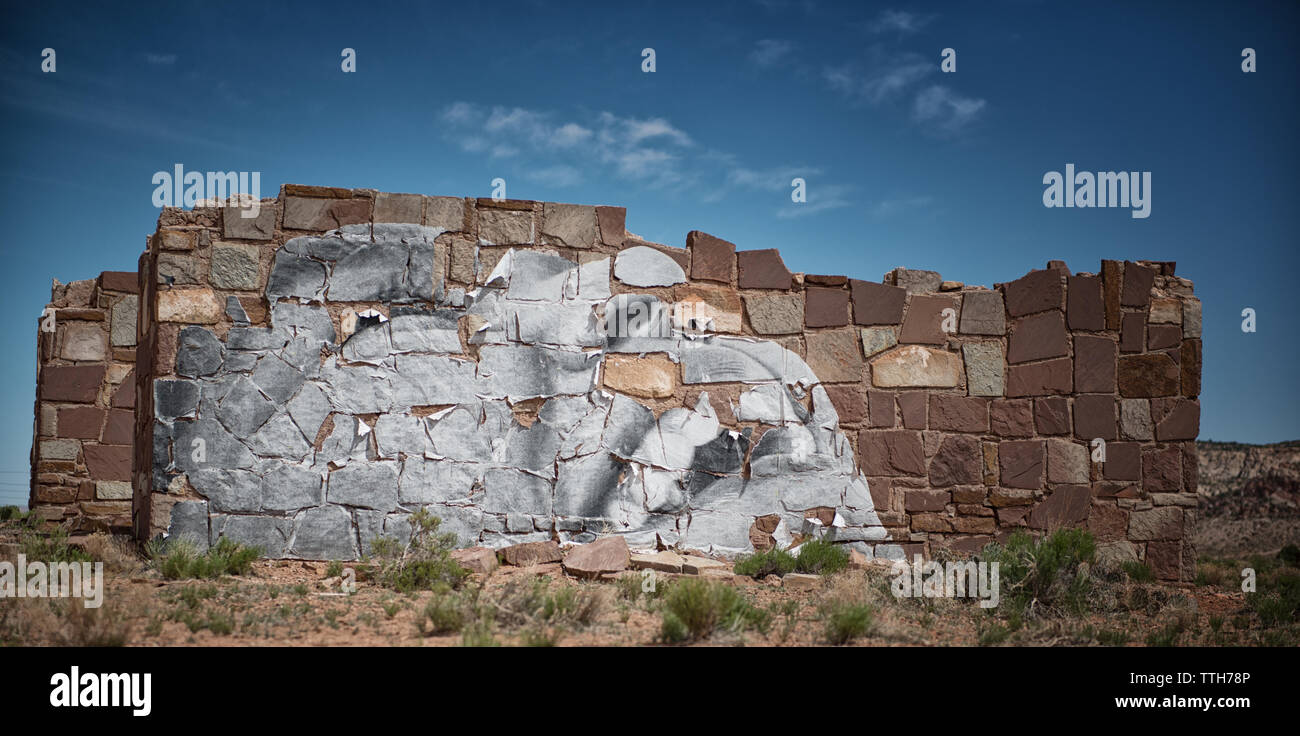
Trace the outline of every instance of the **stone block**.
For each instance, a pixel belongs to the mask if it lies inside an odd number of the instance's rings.
[[[738,274],[738,287],[744,289],[766,289],[789,290],[793,285],[793,275],[786,267],[778,250],[774,249],[741,251],[736,252]]]
[[[695,230],[688,232],[686,242],[687,248],[691,253],[691,279],[731,283],[735,275],[736,253],[734,244],[703,232]]]
[[[959,329],[961,334],[988,335],[1000,336],[1005,334],[1006,330],[1004,300],[1003,293],[999,291],[969,291],[963,293]]]

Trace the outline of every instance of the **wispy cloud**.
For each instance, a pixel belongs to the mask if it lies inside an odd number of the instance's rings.
[[[154,65],[167,66],[172,65],[176,62],[177,58],[176,54],[146,53],[144,58],[149,64]]]
[[[561,164],[533,170],[526,173],[525,177],[532,181],[559,188],[574,186],[582,182],[582,175],[577,169],[571,166]]]
[[[750,62],[761,68],[766,68],[775,66],[790,55],[794,47],[790,41],[774,39],[764,39],[757,42],[755,49],[748,56]]]
[[[941,133],[951,135],[959,132],[977,118],[986,105],[986,100],[964,97],[941,85],[933,85],[923,90],[916,96],[913,106],[913,119],[919,123],[928,125]]]
[[[637,118],[604,111],[567,121],[552,112],[516,107],[484,106],[462,101],[447,105],[437,117],[444,137],[465,151],[496,161],[508,160],[524,179],[551,187],[574,187],[604,170],[604,175],[637,182],[649,188],[675,188],[707,202],[716,202],[736,191],[770,194],[778,217],[798,216],[847,205],[847,188],[830,184],[817,184],[807,202],[790,209],[779,204],[788,200],[792,179],[798,177],[823,179],[820,167],[783,165],[761,168],[744,164],[735,154],[699,145],[692,136],[663,117]]]
[[[908,34],[917,32],[934,19],[934,15],[920,15],[905,11],[886,9],[869,27],[875,33],[889,33],[894,32],[902,34]]]
[[[808,216],[829,210],[851,206],[852,202],[848,198],[850,187],[839,185],[823,185],[819,186],[814,182],[810,182],[806,191],[806,202],[790,202],[779,208],[776,214],[778,218],[787,219]]]
[[[929,81],[934,74],[939,74],[939,57],[929,58],[913,52],[890,52],[878,44],[868,49],[866,63],[855,61],[823,68],[823,79],[829,88],[843,95],[853,104],[878,107],[888,105],[907,105],[910,110],[910,120],[928,134],[949,137],[959,134],[980,116],[989,103],[984,99],[960,94],[948,86]]]
[[[883,63],[873,64],[870,72],[855,64],[848,64],[824,69],[823,77],[830,87],[855,101],[878,105],[903,94],[913,85],[937,70],[937,64],[916,54],[909,53]]]

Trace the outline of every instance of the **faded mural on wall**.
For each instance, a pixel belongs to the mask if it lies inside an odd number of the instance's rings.
[[[711,334],[711,314],[689,314],[653,293],[688,280],[676,261],[653,247],[635,247],[580,263],[538,250],[507,250],[478,289],[447,288],[432,271],[439,228],[411,225],[351,225],[318,237],[294,237],[277,250],[267,286],[271,327],[253,327],[233,296],[226,309],[235,324],[224,341],[206,327],[189,326],[180,331],[176,378],[155,382],[154,486],[206,499],[181,501],[172,508],[169,534],[207,545],[223,537],[260,546],[268,557],[355,560],[380,536],[406,537],[408,513],[426,506],[466,545],[498,546],[547,539],[586,541],[603,534],[623,534],[632,548],[677,547],[731,555],[753,550],[750,534],[756,521],[782,545],[806,526],[810,509],[823,509],[830,538],[853,544],[869,555],[902,555],[879,522],[867,486],[828,395],[804,360],[774,341]],[[653,355],[699,391],[693,402],[644,400],[601,387],[605,362]],[[742,383],[734,427],[723,426],[710,384]],[[623,285],[646,291],[613,293],[611,271]]]

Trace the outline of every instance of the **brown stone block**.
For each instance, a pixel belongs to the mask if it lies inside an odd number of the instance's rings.
[[[1198,474],[1199,458],[1195,443],[1184,443],[1182,454],[1182,492],[1196,494],[1198,486]]]
[[[864,430],[859,432],[858,451],[859,460],[866,474],[884,476],[926,476],[924,452],[920,432],[900,430]]]
[[[70,321],[86,321],[101,322],[105,321],[105,313],[102,309],[84,308],[64,308],[56,310],[55,320],[58,325]]]
[[[1148,543],[1145,558],[1146,565],[1157,578],[1163,580],[1176,580],[1180,577],[1179,573],[1181,566],[1181,541],[1153,541]]]
[[[1088,519],[1091,508],[1091,491],[1087,485],[1064,485],[1054,489],[1046,499],[1035,505],[1028,518],[1027,525],[1033,529],[1051,530],[1075,526]]]
[[[1099,502],[1094,502],[1088,520],[1088,529],[1099,542],[1107,542],[1125,540],[1127,536],[1128,520],[1128,512],[1111,503]]]
[[[601,242],[607,245],[619,247],[626,237],[626,208],[611,206],[596,206],[595,209]],[[688,236],[688,248],[690,243],[690,238],[694,231]],[[732,268],[729,264],[728,271]]]
[[[952,435],[945,438],[930,463],[928,476],[931,485],[935,487],[948,487],[956,485],[982,482],[982,452],[979,441],[975,437],[960,435]]]
[[[111,403],[112,408],[130,409],[134,409],[135,405],[135,396],[136,388],[134,374],[133,370],[128,372],[122,382],[114,391]]]
[[[1007,359],[1010,364],[1021,363],[1067,355],[1069,350],[1069,341],[1062,313],[1056,309],[1021,319],[1014,322],[1010,333]]]
[[[1123,265],[1121,261],[1102,260],[1103,291],[1104,295],[1106,319],[1106,330],[1119,330],[1121,325],[1121,295],[1123,284]]]
[[[1150,292],[1156,275],[1155,270],[1131,261],[1126,261],[1124,265],[1123,288],[1121,298],[1121,305],[1127,307],[1147,307],[1150,301],[1151,296]]]
[[[288,196],[284,201],[283,228],[288,229],[323,231],[339,228],[345,225],[369,223],[374,202],[371,198],[329,198]]]
[[[945,510],[947,504],[951,502],[951,492],[940,490],[916,489],[907,489],[904,496],[904,509],[908,512],[941,512]]]
[[[872,478],[868,480],[868,485],[874,509],[880,514],[889,512],[893,508],[892,501],[892,482],[887,478]]]
[[[121,292],[135,294],[139,293],[138,276],[136,272],[113,271],[105,271],[100,274],[100,290]]]
[[[991,402],[989,407],[990,427],[992,433],[1002,437],[1026,437],[1034,434],[1034,422],[1032,401],[1027,399],[1012,400],[998,399]]]
[[[954,531],[962,533],[975,534],[994,534],[997,530],[997,521],[990,516],[981,516],[977,517],[967,516],[960,516],[951,520]],[[972,553],[977,552],[992,539],[982,538],[981,542],[972,547],[964,546],[954,542],[953,548]]]
[[[310,185],[283,184],[283,196],[296,196],[320,198],[351,198],[353,194],[352,190],[346,188]]]
[[[738,288],[790,290],[793,285],[793,275],[784,264],[778,250],[774,249],[739,251],[736,254],[738,273]]]
[[[907,308],[898,339],[900,343],[940,345],[944,345],[950,333],[943,329],[945,321],[951,319],[953,328],[957,327],[956,312],[960,303],[955,297],[947,296],[913,295]],[[944,310],[953,309],[952,317],[944,316]]]
[[[1030,440],[1004,442],[999,445],[999,456],[1001,484],[1009,488],[1030,489],[1037,489],[1041,487],[1044,462],[1044,447],[1042,441]]]
[[[37,485],[35,496],[36,502],[41,503],[64,504],[71,503],[77,499],[77,488],[68,486],[56,485],[42,485]]]
[[[1067,305],[1067,322],[1070,330],[1102,331],[1106,329],[1105,309],[1103,300],[1102,279],[1096,276],[1072,276],[1068,278]]]
[[[1182,342],[1180,359],[1181,391],[1184,396],[1194,398],[1199,395],[1201,388],[1202,345],[1201,339],[1187,339]]]
[[[902,322],[907,289],[900,287],[854,279],[849,279],[854,324],[866,326],[873,325],[896,325]]]
[[[895,426],[895,393],[884,391],[868,390],[868,401],[870,416],[870,426],[874,428],[891,428]]]
[[[1011,397],[1040,396],[1055,394],[1068,394],[1072,391],[1073,381],[1073,373],[1072,361],[1067,357],[1033,364],[1009,366],[1008,372],[1006,396]]]
[[[1103,475],[1107,480],[1128,481],[1140,481],[1142,476],[1141,445],[1135,442],[1109,442],[1106,446],[1105,461],[1103,465]]]
[[[1117,383],[1117,345],[1112,339],[1077,334],[1074,338],[1074,391],[1082,393],[1112,393],[1116,391]]]
[[[911,515],[911,529],[915,532],[941,533],[953,531],[953,528],[950,520],[946,515],[935,513],[917,513]]]
[[[923,391],[899,392],[897,399],[905,428],[911,430],[923,430],[927,428],[927,401],[928,393]]]
[[[58,401],[78,403],[93,403],[98,395],[106,372],[106,365],[89,365],[87,366],[45,366],[40,375],[39,399],[46,401]]]
[[[735,275],[736,253],[735,244],[700,231],[690,231],[687,236],[686,244],[692,255],[691,278],[730,283]]]
[[[1061,272],[1053,269],[1031,271],[1019,279],[1005,284],[1003,289],[1007,311],[1013,318],[1052,309],[1061,310],[1064,295]]]
[[[82,450],[90,476],[96,480],[114,480],[131,481],[132,446],[94,445],[85,445]]]
[[[1182,483],[1181,470],[1181,453],[1178,448],[1167,448],[1165,449],[1151,449],[1143,452],[1143,489],[1149,492],[1154,491],[1178,491]]]
[[[1153,351],[1180,347],[1182,340],[1182,331],[1180,326],[1176,325],[1157,324],[1147,326],[1147,349]]]
[[[1145,337],[1146,321],[1144,315],[1140,313],[1126,313],[1122,315],[1119,346],[1120,351],[1126,353],[1136,353],[1144,351]]]
[[[1120,356],[1118,363],[1118,381],[1120,394],[1127,398],[1150,398],[1175,395],[1179,392],[1180,368],[1167,353],[1146,354]]]
[[[848,277],[839,275],[807,274],[804,277],[804,284],[811,285],[833,287],[842,287],[848,284]]]
[[[1199,420],[1200,412],[1199,401],[1193,399],[1175,398],[1161,398],[1152,400],[1152,413],[1155,426],[1155,439],[1160,441],[1195,440],[1199,432]],[[60,431],[62,431],[62,418],[60,418]]]
[[[1068,402],[1064,397],[1034,399],[1035,424],[1039,433],[1046,435],[1055,435],[1066,434],[1070,432],[1071,426]]]
[[[102,429],[105,415],[105,410],[93,407],[66,407],[58,410],[58,436],[68,438],[98,440]]]
[[[867,410],[860,387],[855,385],[828,385],[824,387],[838,415],[841,425],[858,425],[867,417]],[[891,404],[889,411],[891,418],[893,414],[893,408]]]
[[[982,433],[989,431],[989,403],[986,399],[948,394],[936,394],[929,396],[929,413],[928,428],[933,429],[961,432]]]
[[[989,502],[992,507],[999,508],[1018,506],[1030,506],[1035,502],[1036,496],[1032,490],[1022,490],[997,487],[991,489],[989,496]],[[1002,519],[1002,515],[999,511],[999,519]]]
[[[1089,441],[1099,438],[1109,441],[1117,439],[1116,399],[1113,394],[1082,394],[1074,398],[1074,429],[1076,437]]]
[[[122,409],[115,409],[109,413],[108,420],[103,431],[101,442],[111,445],[133,445],[134,425],[134,411]]]
[[[849,293],[841,289],[818,287],[810,287],[805,290],[805,326],[810,327],[834,327],[849,325]]]

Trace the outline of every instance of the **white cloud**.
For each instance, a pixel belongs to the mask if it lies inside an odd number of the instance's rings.
[[[934,16],[923,16],[905,11],[891,10],[885,10],[870,27],[873,32],[878,33],[897,32],[901,34],[914,33],[918,31],[932,20]]]
[[[749,60],[758,67],[765,68],[776,65],[789,55],[793,49],[793,44],[787,40],[764,39],[757,42],[756,48],[748,56]]]
[[[510,159],[523,178],[550,186],[565,187],[576,186],[602,168],[605,175],[634,181],[648,188],[672,187],[706,202],[717,202],[733,191],[757,192],[776,207],[788,202],[793,177],[819,177],[810,187],[808,203],[775,211],[778,218],[799,216],[847,205],[841,194],[847,189],[820,182],[821,169],[807,166],[778,166],[760,169],[743,165],[735,154],[699,146],[690,135],[664,118],[634,118],[603,111],[584,119],[563,121],[551,112],[514,107],[486,107],[466,102],[454,102],[437,115],[445,138],[466,152],[482,155],[491,160]]]
[[[581,183],[582,179],[581,173],[574,167],[562,164],[533,170],[524,175],[528,179],[548,186],[559,187],[570,187]]]
[[[145,53],[145,58],[148,63],[152,65],[173,65],[177,59],[177,55],[173,54]]]
[[[913,106],[913,118],[916,122],[932,126],[938,132],[946,134],[956,134],[977,118],[986,105],[986,100],[964,97],[941,85],[933,85],[923,90],[916,96]]]
[[[787,219],[807,216],[829,210],[851,206],[852,202],[848,198],[850,187],[839,185],[819,185],[815,182],[809,182],[806,192],[806,201],[801,203],[789,202],[777,210],[776,214],[778,218]]]
[[[872,73],[863,73],[853,65],[825,68],[823,76],[831,88],[844,94],[852,99],[877,105],[906,92],[909,87],[918,82],[937,69],[937,63],[923,59],[913,54],[909,54],[884,66]]]

